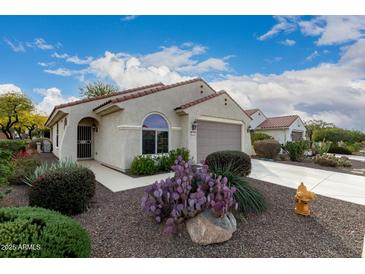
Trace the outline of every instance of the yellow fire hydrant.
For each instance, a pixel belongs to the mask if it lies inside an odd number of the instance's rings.
[[[314,192],[308,191],[305,185],[304,185],[302,181],[298,188],[295,197],[296,201],[295,208],[295,213],[306,216],[310,216],[309,202],[313,200],[315,197],[315,196]]]

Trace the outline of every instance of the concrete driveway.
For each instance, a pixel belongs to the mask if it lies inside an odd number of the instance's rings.
[[[365,205],[365,177],[361,176],[310,168],[260,160],[252,159],[252,171],[249,177],[260,180],[296,189],[301,181],[307,186],[309,190],[313,191],[317,194],[350,202],[358,204]]]
[[[365,205],[365,177],[323,170],[266,161],[252,159],[252,171],[249,177],[260,180],[296,189],[301,182],[305,183],[309,190],[313,191],[317,194],[342,200],[358,204]],[[104,166],[97,162],[98,161],[80,161],[79,163],[89,168],[95,173],[97,181],[112,191],[116,192],[145,186],[173,175],[173,173],[167,173],[141,177],[137,178],[133,178],[120,172]]]

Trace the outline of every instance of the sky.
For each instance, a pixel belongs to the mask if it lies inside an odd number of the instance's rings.
[[[226,90],[244,109],[259,108],[268,116],[299,114],[303,120],[322,119],[348,129],[365,130],[365,16],[130,16],[0,16],[0,94],[9,91],[23,92],[34,101],[39,111],[49,114],[55,105],[79,99],[79,88],[90,82],[99,80],[113,84],[121,90],[157,82],[172,83],[196,77],[202,77],[217,90]]]

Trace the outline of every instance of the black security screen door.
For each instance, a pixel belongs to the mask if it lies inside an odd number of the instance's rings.
[[[77,137],[77,158],[82,159],[92,158],[92,130],[90,126],[78,126]]]

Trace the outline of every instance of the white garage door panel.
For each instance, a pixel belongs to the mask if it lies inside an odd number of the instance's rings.
[[[222,123],[202,121],[198,121],[197,136],[197,157],[199,162],[205,159],[207,155],[213,152],[223,150],[237,150],[241,151],[241,125]]]

